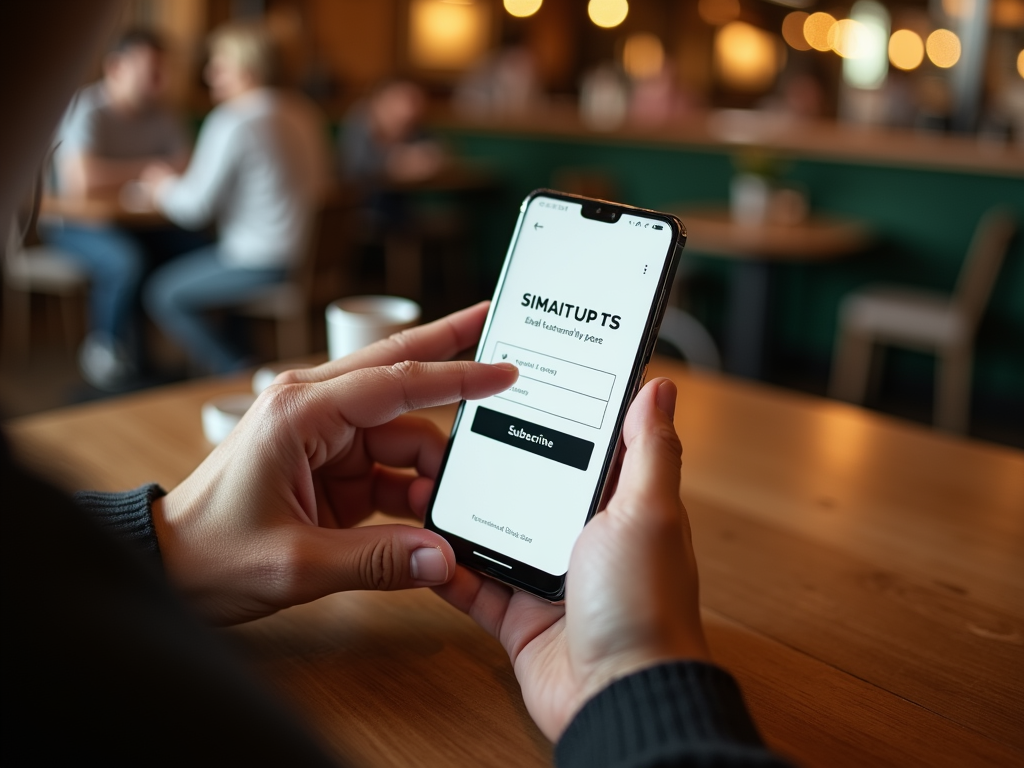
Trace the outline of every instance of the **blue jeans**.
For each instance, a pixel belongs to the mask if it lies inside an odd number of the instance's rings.
[[[92,226],[75,224],[53,225],[42,225],[39,232],[45,242],[62,250],[86,271],[90,278],[90,330],[120,343],[129,351],[141,345],[141,333],[133,333],[141,316],[138,311],[140,285],[147,273],[166,259],[196,248],[209,241],[208,235],[168,227],[131,231],[109,226]]]
[[[222,332],[213,326],[205,316],[206,311],[236,306],[263,295],[268,287],[283,282],[288,274],[286,268],[248,268],[223,264],[216,246],[209,246],[178,258],[157,270],[143,288],[143,301],[148,314],[163,331],[182,345],[191,358],[216,373],[226,373],[245,367],[248,362],[246,355]]]

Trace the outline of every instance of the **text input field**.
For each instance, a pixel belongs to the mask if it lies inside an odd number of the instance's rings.
[[[514,386],[497,397],[597,429],[601,429],[616,376],[610,373],[499,341],[495,346],[491,362],[509,362],[519,367],[520,377]]]

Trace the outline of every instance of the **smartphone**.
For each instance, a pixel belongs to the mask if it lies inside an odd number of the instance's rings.
[[[542,189],[525,198],[482,333],[476,359],[487,363],[509,362],[520,368],[517,384],[498,395],[460,405],[426,516],[426,527],[446,537],[459,563],[552,602],[563,600],[570,553],[585,524],[601,507],[603,494],[621,442],[620,434],[627,408],[642,385],[686,237],[682,223],[673,215]]]

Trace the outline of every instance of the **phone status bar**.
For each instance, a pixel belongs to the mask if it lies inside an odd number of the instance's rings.
[[[620,224],[631,228],[652,231],[665,231],[668,227],[664,223],[651,220],[647,218],[631,216],[623,216],[620,220]]]

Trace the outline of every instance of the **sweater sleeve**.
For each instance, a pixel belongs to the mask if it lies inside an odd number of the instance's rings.
[[[731,676],[715,666],[696,662],[675,662],[646,669],[616,681],[588,702],[575,717],[556,746],[555,757],[558,768],[667,768],[677,766],[744,766],[774,768],[789,765],[765,747],[747,711],[739,688]]]
[[[116,538],[121,540],[157,563],[161,564],[161,555],[152,517],[152,503],[167,494],[158,484],[148,484],[130,491],[107,493],[85,491],[75,494],[74,500],[79,507],[87,512],[105,529]]]
[[[169,178],[158,186],[156,192],[157,207],[173,222],[186,229],[198,229],[210,223],[223,203],[237,169],[238,159],[244,151],[242,147],[249,139],[236,118],[224,105],[213,110],[200,130],[193,157],[183,175]]]

